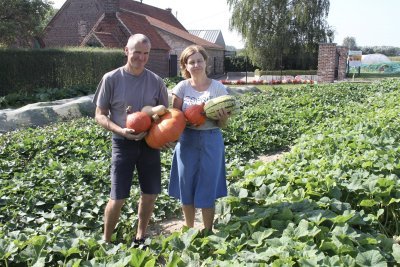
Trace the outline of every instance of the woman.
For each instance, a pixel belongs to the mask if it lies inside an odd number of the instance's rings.
[[[201,126],[187,125],[175,148],[170,176],[169,195],[181,201],[186,225],[191,228],[194,226],[195,212],[195,208],[201,208],[204,226],[206,230],[212,231],[215,211],[215,201],[216,199],[227,195],[224,142],[220,128],[224,127],[227,123],[228,117],[228,113],[224,108],[217,112],[218,120],[213,120],[207,119],[205,123]],[[208,100],[216,97],[228,94],[224,85],[218,81],[208,78],[206,72],[208,56],[204,48],[196,45],[191,45],[182,52],[180,59],[180,66],[183,77],[187,79],[182,81],[175,86],[172,93],[172,106],[183,111],[191,105],[204,103]]]

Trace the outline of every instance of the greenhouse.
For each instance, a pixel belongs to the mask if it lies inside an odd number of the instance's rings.
[[[383,63],[387,63],[392,61],[386,56],[382,54],[378,54],[378,53],[376,54],[372,54],[362,55],[361,62],[363,64],[370,64]]]
[[[374,73],[395,74],[400,74],[400,62],[396,61],[392,61],[386,56],[382,54],[369,54],[365,55],[362,55],[361,62],[361,66],[360,71],[363,73]],[[356,68],[350,68],[352,73]]]

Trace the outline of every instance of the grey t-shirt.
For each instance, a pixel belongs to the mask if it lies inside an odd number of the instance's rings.
[[[220,96],[229,94],[228,93],[225,86],[220,82],[213,79],[211,83],[207,90],[201,92],[192,87],[189,80],[185,80],[178,83],[173,89],[172,93],[183,100],[182,111],[184,111],[191,105],[199,104],[207,102],[207,100]],[[216,120],[207,119],[205,123],[198,127],[188,125],[187,127],[193,129],[200,130],[204,130],[218,128]]]
[[[125,71],[123,67],[121,67],[105,74],[99,84],[93,99],[93,101],[99,108],[109,109],[110,114],[109,115],[112,121],[121,127],[125,128],[127,114],[126,110],[128,106],[132,106],[132,112],[140,111],[145,106],[152,106],[163,105],[168,108],[168,92],[164,82],[159,76],[149,70],[146,69],[138,76],[133,75]],[[124,138],[117,134],[113,133],[113,137],[118,138]]]

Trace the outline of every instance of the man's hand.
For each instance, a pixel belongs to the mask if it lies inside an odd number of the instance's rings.
[[[126,139],[131,140],[139,141],[143,139],[147,134],[147,132],[143,132],[136,134],[134,130],[133,129],[123,128],[122,131],[121,135],[125,137]]]

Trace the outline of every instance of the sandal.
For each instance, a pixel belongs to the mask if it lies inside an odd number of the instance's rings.
[[[135,237],[132,243],[131,247],[136,248],[142,249],[143,250],[147,250],[145,249],[149,246],[145,244],[146,238],[136,239]]]

